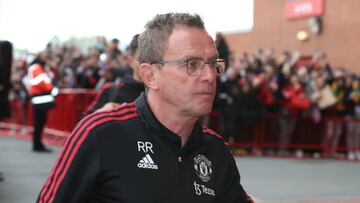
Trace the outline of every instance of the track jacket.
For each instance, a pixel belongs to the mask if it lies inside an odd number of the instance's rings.
[[[78,203],[82,202],[91,203],[99,202],[106,203],[218,203],[240,203],[253,202],[251,198],[247,195],[240,183],[240,178],[235,161],[221,137],[209,129],[196,123],[191,135],[186,144],[181,148],[181,138],[162,125],[155,117],[149,108],[144,93],[135,102],[124,104],[110,111],[90,114],[80,121],[65,144],[50,175],[39,196],[37,202]]]
[[[144,90],[144,84],[139,82],[135,80],[130,76],[124,76],[120,82],[114,82],[116,83],[111,82],[104,84],[102,88],[101,88],[96,96],[95,100],[90,104],[86,111],[85,115],[92,113],[105,105],[106,103],[111,102],[115,102],[121,104],[126,102],[127,103],[134,101]]]

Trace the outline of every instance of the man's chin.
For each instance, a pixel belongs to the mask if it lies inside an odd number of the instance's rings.
[[[209,114],[210,112],[211,114],[212,109],[212,105],[207,105],[209,106],[204,106],[199,112],[200,116],[205,116]]]

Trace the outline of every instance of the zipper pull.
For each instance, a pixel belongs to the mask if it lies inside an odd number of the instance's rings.
[[[182,157],[180,155],[178,158],[178,162],[182,162]]]

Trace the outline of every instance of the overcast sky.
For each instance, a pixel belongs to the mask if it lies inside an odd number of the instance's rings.
[[[251,30],[253,23],[253,0],[179,0],[177,1],[167,0],[59,0],[0,0],[0,39],[11,41],[18,48],[26,48],[32,51],[38,51],[43,49],[46,43],[56,35],[63,41],[72,36],[82,37],[104,35],[109,39],[114,38],[118,38],[123,46],[127,45],[133,35],[142,31],[144,26],[148,20],[158,13],[175,12],[184,12],[197,13],[203,17],[207,30],[213,35],[218,31],[229,33]]]

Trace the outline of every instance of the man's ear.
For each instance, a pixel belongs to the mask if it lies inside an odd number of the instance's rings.
[[[156,79],[156,71],[157,67],[148,63],[143,63],[141,64],[139,69],[140,75],[144,83],[149,89],[153,89],[154,90],[158,89],[158,85]]]

